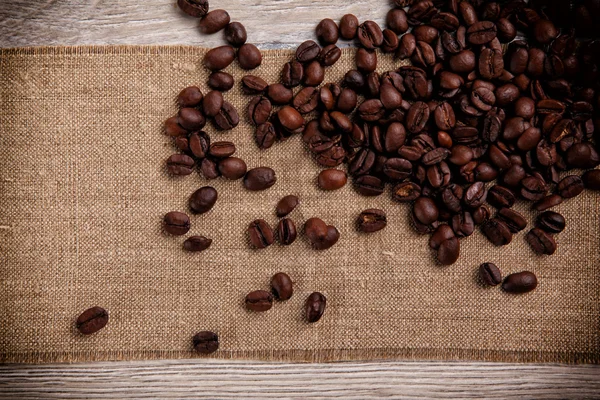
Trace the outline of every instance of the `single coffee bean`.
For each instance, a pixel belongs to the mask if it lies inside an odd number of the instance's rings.
[[[281,80],[284,86],[288,88],[295,87],[299,85],[303,78],[303,67],[301,63],[295,60],[292,60],[284,65],[281,76]]]
[[[203,61],[204,66],[210,70],[215,71],[223,69],[230,65],[233,61],[235,57],[235,51],[233,47],[228,45],[217,47],[210,50],[205,54]]]
[[[218,193],[216,189],[210,186],[204,186],[195,191],[190,197],[188,203],[191,211],[196,214],[200,214],[205,213],[212,209],[216,202],[218,198]]]
[[[288,245],[294,242],[297,236],[296,226],[292,220],[288,218],[283,218],[285,219],[280,220],[278,225],[277,232],[279,240],[282,245]]]
[[[251,75],[247,75],[242,78],[242,91],[246,94],[258,94],[263,93],[267,89],[268,85],[266,81],[259,77]]]
[[[234,80],[233,76],[225,72],[220,71],[214,72],[209,76],[208,82],[208,86],[213,89],[223,92],[230,90],[234,85]]]
[[[442,224],[437,227],[433,233],[430,238],[429,243],[430,248],[434,250],[438,250],[443,242],[454,237],[455,235],[454,231],[450,226],[445,224]]]
[[[290,133],[301,132],[304,126],[305,121],[301,114],[295,109],[289,106],[285,106],[278,111],[277,114],[279,122],[284,129]]]
[[[108,312],[104,309],[96,306],[88,309],[83,312],[77,319],[76,323],[76,327],[81,334],[87,335],[92,334],[100,330],[106,326],[108,322],[109,318]]]
[[[191,236],[184,241],[183,246],[184,250],[192,252],[200,252],[206,250],[212,244],[212,239],[207,238],[203,236]]]
[[[515,39],[517,34],[517,30],[515,26],[506,18],[501,18],[496,22],[497,32],[497,37],[502,43],[506,43],[510,42]]]
[[[267,189],[274,185],[276,181],[276,176],[274,170],[268,167],[258,167],[249,170],[246,174],[243,182],[246,189],[253,191],[258,191]]]
[[[465,192],[464,199],[465,204],[469,207],[473,208],[477,208],[484,203],[487,197],[487,192],[485,188],[485,184],[482,182],[475,182],[467,188]]]
[[[484,78],[489,80],[500,77],[504,69],[504,63],[501,51],[485,48],[487,49],[482,50],[479,60],[478,66],[480,75]]]
[[[476,59],[475,55],[472,51],[468,50],[463,50],[458,53],[451,56],[449,60],[449,64],[450,70],[456,73],[468,73],[474,70],[476,65]]]
[[[185,214],[177,211],[173,211],[168,213],[164,216],[163,223],[163,227],[166,232],[172,235],[184,235],[189,231],[190,227],[190,221],[189,217]]]
[[[241,159],[236,157],[227,157],[218,161],[218,169],[220,174],[227,179],[234,180],[241,179],[246,174],[247,170],[247,166],[245,162]]]
[[[513,206],[516,200],[514,193],[509,189],[505,187],[498,185],[494,185],[489,189],[487,197],[487,201],[496,208],[500,208],[507,207],[509,208]]]
[[[546,211],[539,215],[536,222],[536,226],[548,232],[553,233],[559,233],[563,231],[565,227],[566,223],[564,218],[561,214],[551,211]]]
[[[218,114],[214,118],[214,123],[217,128],[221,130],[231,130],[239,124],[239,116],[234,106],[225,100],[221,109]]]
[[[573,168],[590,169],[594,168],[600,164],[600,157],[598,153],[591,144],[586,142],[587,143],[577,143],[571,146],[567,151],[565,159],[568,165]]]
[[[263,124],[267,122],[270,116],[272,108],[271,101],[270,103],[269,99],[263,96],[255,96],[249,103],[247,108],[248,120],[255,125],[259,125]]]
[[[298,46],[296,53],[296,57],[299,62],[303,63],[307,63],[316,59],[318,56],[321,50],[320,46],[315,42],[311,40],[307,40]]]
[[[586,189],[592,190],[595,191],[600,191],[600,170],[593,170],[585,172],[582,176],[582,179]]]
[[[193,108],[181,108],[178,114],[178,121],[179,125],[185,129],[190,131],[194,131],[199,130],[203,128],[206,122],[204,115],[199,111]]]
[[[467,33],[467,39],[471,44],[476,45],[480,45],[485,44],[489,42],[496,37],[497,31],[496,25],[490,21],[481,21],[473,24],[468,28]]]
[[[351,40],[355,38],[358,30],[359,21],[358,21],[357,17],[351,14],[346,14],[341,18],[339,28],[339,33],[342,39]]]
[[[198,87],[194,86],[189,87],[185,88],[179,93],[177,101],[180,107],[195,107],[199,105],[203,99],[203,95],[201,91]]]
[[[489,240],[492,243],[496,246],[501,246],[509,244],[512,240],[512,234],[509,229],[507,225],[503,222],[496,218],[492,218],[482,224],[481,229],[484,234]]]
[[[246,309],[257,312],[262,312],[267,311],[272,308],[273,299],[273,295],[267,291],[261,290],[257,290],[247,294],[245,300]]]
[[[527,225],[527,222],[523,215],[509,208],[501,208],[497,214],[496,218],[504,222],[511,232],[512,233],[517,233],[524,229]]]
[[[271,286],[272,292],[275,297],[280,300],[287,300],[291,298],[293,294],[293,283],[290,277],[286,273],[281,272],[274,274],[271,280]]]
[[[387,219],[386,214],[383,210],[377,209],[367,209],[360,213],[358,217],[356,222],[358,230],[362,232],[369,233],[375,232],[380,230],[384,228],[387,224]]]
[[[333,246],[338,240],[340,235],[338,229],[331,225],[326,225],[323,221],[318,218],[311,218],[306,221],[304,229],[306,235],[314,248],[318,250],[324,250]]]
[[[324,44],[335,44],[337,41],[339,36],[338,31],[338,27],[336,23],[331,19],[327,18],[320,21],[316,28],[316,35],[320,42]]]
[[[408,111],[405,124],[408,131],[412,133],[417,133],[422,131],[428,121],[430,114],[430,110],[429,106],[425,103],[421,101],[417,101],[412,105]],[[360,106],[359,111],[360,113]]]
[[[520,180],[521,188],[520,192],[521,196],[527,200],[533,201],[537,201],[543,198],[546,194],[547,190],[547,186],[545,182],[539,177],[535,176],[530,176]]]
[[[165,122],[165,133],[167,136],[174,137],[178,137],[187,135],[187,130],[182,127],[178,122],[178,118],[177,116],[169,118]]]
[[[415,36],[411,33],[406,33],[400,38],[400,42],[398,48],[397,57],[402,60],[412,57],[416,49],[416,40]]]
[[[376,69],[377,65],[377,53],[373,50],[368,50],[363,48],[359,48],[356,53],[355,57],[356,61],[357,69],[362,72],[366,74],[372,72]]]
[[[195,164],[194,160],[190,157],[186,155],[182,154],[174,154],[167,159],[167,168],[170,174],[175,175],[188,175],[192,173],[194,168]]]
[[[454,263],[458,260],[460,253],[460,243],[458,237],[452,237],[452,238],[445,240],[441,243],[439,248],[437,252],[437,260],[443,265],[450,265]]]
[[[238,53],[238,61],[241,68],[245,70],[250,70],[256,68],[261,65],[262,59],[262,55],[259,49],[253,44],[245,43],[239,48]]]
[[[533,205],[533,208],[538,211],[544,211],[557,205],[562,203],[564,199],[560,196],[556,194],[552,194],[545,197],[540,200]]]
[[[515,273],[508,275],[504,280],[502,287],[503,290],[510,293],[524,293],[529,292],[533,290],[537,287],[537,279],[535,275],[531,272],[527,271],[522,271],[524,272]]]
[[[382,45],[383,40],[383,36],[382,31],[378,24],[373,21],[368,20],[359,25],[357,34],[359,40],[363,47],[367,49],[372,50]]]
[[[558,31],[552,22],[546,19],[539,19],[535,24],[533,30],[533,34],[536,40],[542,44],[547,44],[557,37],[559,32]]]
[[[468,237],[474,232],[475,226],[471,213],[467,211],[463,211],[456,214],[452,217],[451,222],[452,228],[458,238]]]
[[[347,114],[353,111],[357,104],[357,95],[355,91],[349,88],[345,88],[340,91],[340,93],[338,97],[335,108],[339,111]]]
[[[416,199],[420,196],[421,192],[421,187],[415,183],[411,182],[403,182],[394,186],[392,190],[392,196],[393,200],[400,202],[408,202],[412,201]]]
[[[322,48],[318,58],[323,66],[329,66],[334,65],[338,61],[342,54],[340,48],[333,44],[331,44]]]
[[[218,349],[219,345],[219,339],[217,334],[213,332],[207,331],[202,331],[193,336],[192,342],[194,349],[198,352],[202,354],[209,354],[214,352]]]
[[[318,176],[318,186],[323,190],[331,191],[339,189],[345,185],[347,181],[347,175],[344,171],[336,169],[325,169],[320,172]]]
[[[294,98],[292,104],[300,113],[305,114],[313,111],[317,108],[319,100],[319,91],[313,87],[306,87],[298,92]]]
[[[360,194],[367,196],[377,196],[382,194],[384,189],[384,182],[380,179],[374,176],[368,175],[362,175],[355,180],[354,183],[355,190]]]
[[[247,33],[244,25],[239,22],[231,22],[225,29],[225,38],[228,43],[233,46],[239,47],[246,43],[247,37]]]
[[[557,185],[556,189],[558,194],[562,197],[566,199],[575,197],[583,191],[584,187],[583,180],[579,176],[573,175],[569,175],[561,180]]]
[[[292,90],[279,83],[268,85],[267,91],[267,95],[273,103],[278,104],[286,104],[290,103],[293,97],[293,93]]]
[[[420,197],[416,199],[413,208],[413,213],[417,220],[423,224],[427,225],[431,224],[437,220],[439,215],[439,211],[435,203],[431,198],[425,197]]]
[[[541,229],[537,228],[533,228],[526,236],[526,240],[534,251],[539,254],[545,254],[550,255],[554,253],[556,249],[556,242],[552,236]]]
[[[292,212],[296,208],[299,203],[298,197],[293,195],[287,195],[281,199],[278,203],[276,207],[276,215],[280,218],[285,216]]]
[[[319,61],[315,60],[306,65],[304,68],[303,81],[304,86],[316,86],[320,85],[323,81],[325,72],[324,68]]]
[[[495,286],[499,285],[502,281],[502,277],[501,272],[498,267],[494,264],[489,262],[481,264],[479,270],[479,274],[481,279],[486,285],[491,286]]]
[[[177,3],[179,8],[187,14],[193,17],[200,18],[206,15],[209,8],[209,4],[208,0],[178,0]]]
[[[400,35],[406,32],[409,28],[406,14],[404,10],[399,8],[395,8],[389,10],[386,17],[386,25],[396,34]]]
[[[475,209],[471,212],[473,220],[476,225],[480,225],[482,224],[490,218],[491,213],[489,209],[486,205],[482,205]]]
[[[260,249],[265,248],[272,244],[274,240],[274,236],[273,232],[271,228],[265,220],[261,219],[257,219],[250,224],[247,231],[249,235],[251,244],[256,248]]]
[[[201,164],[200,168],[203,176],[207,179],[214,179],[220,176],[220,173],[218,169],[217,163],[213,160],[209,158],[204,158],[201,163]]]
[[[255,133],[255,139],[257,146],[261,149],[267,149],[271,147],[274,143],[277,137],[275,128],[271,122],[267,122],[257,126]]]
[[[209,151],[210,145],[210,137],[203,131],[191,133],[189,137],[187,143],[188,147],[187,149],[196,157],[200,159],[206,157]]]
[[[213,142],[210,146],[209,155],[216,158],[225,158],[230,156],[234,154],[236,150],[235,144],[233,142],[225,141],[221,141],[217,142]]]
[[[326,297],[322,293],[314,292],[307,297],[305,304],[305,312],[306,318],[309,323],[313,323],[320,320],[325,310],[326,304]]]
[[[230,17],[226,10],[218,9],[208,12],[200,21],[199,25],[201,33],[208,34],[212,34],[217,32],[225,28],[230,22]]]
[[[214,90],[209,92],[204,96],[202,104],[203,106],[202,108],[205,115],[212,117],[216,116],[222,108],[224,100],[222,95],[220,91]]]

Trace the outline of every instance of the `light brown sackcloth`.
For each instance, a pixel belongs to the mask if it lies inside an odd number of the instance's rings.
[[[391,202],[389,193],[373,199],[357,195],[350,184],[338,191],[322,192],[315,185],[318,168],[298,135],[261,152],[253,142],[253,128],[246,122],[245,111],[249,97],[242,95],[238,84],[245,73],[234,64],[226,70],[234,75],[237,86],[224,96],[239,109],[241,124],[231,132],[217,132],[207,126],[213,140],[232,140],[249,167],[272,166],[279,177],[275,186],[264,192],[246,192],[240,181],[206,180],[197,174],[176,178],[167,175],[164,162],[175,148],[162,131],[163,121],[176,113],[175,95],[186,85],[199,85],[206,94],[208,73],[200,66],[205,49],[190,47],[105,47],[10,49],[0,50],[0,362],[42,362],[196,357],[190,339],[198,330],[212,330],[220,335],[220,350],[208,357],[306,361],[395,358],[598,363],[600,359],[600,203],[598,195],[587,192],[556,207],[567,219],[567,229],[557,236],[558,250],[554,256],[536,256],[525,242],[525,231],[514,236],[512,244],[497,249],[478,231],[461,242],[461,258],[449,267],[437,266],[428,247],[428,237],[415,234],[408,223],[409,205]],[[300,229],[306,219],[315,215],[338,227],[342,237],[330,251],[313,251],[302,237],[288,247],[275,244],[264,250],[249,249],[245,228],[253,219],[264,218],[275,227],[274,207],[279,199],[287,194],[298,194],[302,204],[290,215]],[[193,217],[190,233],[213,238],[212,247],[199,255],[182,251],[183,237],[169,237],[161,232],[162,215],[171,210],[187,211],[188,195],[201,186],[212,185],[220,192],[216,206],[207,214]],[[534,271],[540,283],[533,293],[518,295],[504,293],[499,287],[485,288],[476,279],[479,264],[488,261],[497,263],[504,275],[524,270]],[[242,301],[248,291],[268,288],[270,277],[277,271],[286,271],[296,283],[293,297],[264,313],[247,312]],[[105,329],[87,338],[75,332],[74,320],[83,310],[96,304],[109,310],[111,320]],[[359,212],[372,206],[386,210],[390,222],[385,230],[369,235],[356,233],[353,222]],[[289,51],[264,51],[262,67],[252,72],[272,83],[277,81],[282,64],[292,56]],[[303,302],[313,290],[327,295],[327,308],[321,321],[312,325],[303,321]],[[326,81],[340,80],[344,71],[354,67],[353,50],[345,50],[342,59],[327,71]],[[379,70],[398,68],[399,62],[379,55]],[[527,215],[531,226],[534,216],[523,203],[515,207]]]

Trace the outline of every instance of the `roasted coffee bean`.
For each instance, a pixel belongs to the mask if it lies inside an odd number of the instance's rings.
[[[96,306],[88,309],[83,312],[77,319],[76,323],[76,327],[81,334],[87,335],[95,333],[103,328],[107,325],[109,318],[109,314],[105,309]]]
[[[320,46],[315,42],[311,40],[307,40],[298,46],[296,53],[296,57],[299,62],[303,63],[307,63],[316,59],[318,56],[321,50]]]
[[[382,31],[383,35],[383,42],[381,46],[381,50],[385,53],[392,53],[396,51],[399,45],[399,40],[397,34],[389,29],[385,29]]]
[[[502,287],[503,290],[510,293],[524,293],[529,292],[533,290],[537,287],[537,279],[535,275],[531,272],[527,271],[522,271],[524,272],[515,273],[508,275],[504,280]]]
[[[296,208],[299,203],[298,197],[294,195],[287,195],[280,200],[277,204],[276,209],[276,214],[279,218],[284,217],[290,213]]]
[[[271,228],[265,220],[261,219],[258,219],[249,224],[248,230],[250,241],[253,247],[260,249],[265,248],[272,244],[274,240],[274,236],[273,232]]]
[[[213,142],[210,146],[209,155],[216,158],[223,158],[228,157],[234,154],[236,150],[235,144],[233,142],[225,141],[221,141],[217,142]]]
[[[495,78],[497,78],[501,76],[504,70],[504,63],[501,51],[485,48],[481,53],[479,60],[478,67],[480,75],[484,78],[489,80]]]
[[[190,157],[186,155],[182,154],[174,154],[167,159],[167,168],[170,174],[175,175],[188,175],[192,173],[194,168],[195,164],[194,160]]]
[[[558,36],[558,31],[552,22],[546,19],[539,19],[535,24],[533,30],[533,34],[536,40],[542,44],[547,44],[549,43]]]
[[[421,26],[414,27],[412,32],[417,42],[421,41],[430,44],[434,42],[438,37],[439,33],[437,29],[432,26],[428,25],[419,25]]]
[[[527,222],[523,215],[509,208],[501,208],[497,214],[496,218],[504,222],[511,232],[512,233],[517,233],[524,229],[527,225]]]
[[[270,116],[272,108],[271,101],[270,103],[269,99],[263,96],[255,96],[250,102],[247,109],[248,119],[255,125],[259,125],[263,124],[267,122]]]
[[[539,254],[545,254],[549,255],[553,254],[556,250],[556,242],[552,236],[541,229],[537,228],[533,228],[526,236],[526,240],[534,251]]]
[[[342,188],[346,184],[347,180],[347,176],[345,172],[341,170],[335,169],[325,169],[319,173],[318,178],[318,185],[321,189],[330,191],[331,190],[336,190]]]
[[[530,176],[520,180],[521,188],[520,192],[521,196],[527,200],[536,201],[542,199],[546,194],[547,190],[547,186],[545,182],[540,178],[536,176]]]
[[[569,148],[566,154],[565,160],[570,167],[574,168],[589,169],[594,168],[600,164],[600,157],[597,151],[591,144],[586,142],[587,143],[577,143]]]
[[[508,43],[515,39],[517,34],[517,30],[515,26],[511,23],[509,19],[505,18],[501,18],[496,21],[497,32],[497,36],[499,40],[503,43]]]
[[[428,167],[426,171],[426,176],[429,183],[433,188],[437,188],[446,186],[450,183],[451,175],[450,169],[446,163],[443,161],[439,163]]]
[[[411,57],[414,53],[416,49],[416,41],[415,36],[411,33],[406,33],[400,38],[400,42],[398,48],[397,57],[403,60]]]
[[[264,190],[269,188],[275,184],[276,180],[276,176],[274,170],[268,167],[258,167],[249,170],[246,174],[243,182],[245,188],[249,190],[254,191]]]
[[[341,91],[337,99],[335,107],[338,111],[342,112],[347,114],[353,111],[357,104],[357,95],[355,91],[349,88],[345,88],[341,90]]]
[[[317,108],[319,99],[319,91],[313,87],[306,87],[299,92],[294,98],[292,104],[300,113],[305,114],[315,110]]]
[[[435,108],[434,115],[434,120],[438,129],[443,130],[450,130],[455,127],[456,121],[455,114],[453,109],[451,105],[447,102],[442,102]]]
[[[221,109],[218,114],[214,118],[214,123],[216,127],[221,130],[231,130],[239,124],[239,116],[234,106],[225,100]]]
[[[403,180],[409,177],[412,171],[412,165],[410,161],[400,158],[388,158],[383,165],[383,173],[389,178],[396,181]]]
[[[551,211],[546,211],[539,215],[536,222],[536,226],[541,229],[548,232],[553,233],[559,233],[563,231],[565,227],[566,223],[564,218],[561,214]]]
[[[318,154],[315,159],[318,164],[322,166],[331,168],[335,167],[339,165],[344,161],[346,157],[346,153],[344,149],[340,145],[336,145],[323,152]]]
[[[234,85],[234,80],[233,76],[225,72],[219,71],[217,72],[213,72],[209,77],[208,82],[208,86],[214,90],[218,90],[222,92],[230,90]]]
[[[377,209],[367,209],[360,213],[358,217],[356,222],[358,230],[362,232],[369,233],[375,232],[383,229],[387,224],[387,219],[386,214],[383,210]]]
[[[188,146],[187,150],[192,153],[195,157],[202,158],[206,157],[209,151],[210,147],[210,137],[202,131],[192,133],[188,138],[187,145]]]
[[[478,22],[478,19],[476,11],[473,5],[469,2],[459,2],[458,5],[458,11],[463,20],[468,27]]]
[[[377,196],[382,194],[384,189],[384,182],[380,179],[374,176],[368,175],[363,175],[354,180],[354,186],[357,192],[365,196]]]
[[[473,150],[469,147],[462,145],[457,145],[452,147],[448,161],[453,164],[460,166],[465,165],[471,161],[474,157]]]
[[[363,102],[358,108],[358,114],[364,121],[371,122],[379,120],[383,116],[385,112],[385,108],[382,103],[379,99],[370,99]],[[422,116],[418,116],[415,112],[415,115],[412,120],[415,124],[414,128],[416,129],[416,123],[422,121]],[[425,105],[428,114],[429,108]]]
[[[303,82],[304,86],[318,86],[323,82],[324,78],[324,67],[316,60],[309,63],[304,67]]]
[[[279,110],[277,114],[279,122],[284,129],[291,133],[297,132],[301,132],[304,126],[305,121],[301,114],[295,109],[289,106],[285,106]]]
[[[203,95],[201,91],[198,87],[194,86],[189,87],[185,88],[179,93],[177,101],[180,107],[195,107],[199,105],[203,99]]]
[[[187,130],[182,127],[178,122],[178,117],[175,116],[170,118],[165,121],[165,132],[167,136],[174,137],[178,137],[187,135]]]
[[[219,339],[217,334],[213,332],[207,331],[202,331],[195,334],[192,341],[194,349],[198,352],[202,354],[209,354],[214,352],[218,349],[219,345]]]
[[[434,65],[436,60],[436,56],[434,51],[432,47],[426,42],[417,40],[416,45],[415,51],[411,58],[412,63],[417,66],[425,68],[430,67]]]
[[[292,220],[288,218],[281,219],[278,224],[277,231],[279,240],[282,245],[288,245],[292,244],[295,240],[297,236],[296,226]]]
[[[473,232],[475,228],[475,224],[472,218],[471,213],[467,211],[463,211],[456,214],[452,217],[451,222],[452,228],[456,235],[456,236],[460,238],[470,236]]]
[[[491,213],[489,209],[486,205],[482,205],[477,208],[473,210],[471,212],[473,220],[476,225],[480,225],[486,221],[490,218]]]
[[[372,72],[376,69],[377,65],[377,53],[373,50],[368,50],[363,48],[359,48],[356,53],[355,59],[356,61],[357,69],[362,72],[366,74]]]
[[[210,186],[204,186],[194,192],[190,197],[188,203],[191,211],[196,214],[200,214],[205,213],[212,209],[218,199],[218,195],[217,190]]]
[[[406,32],[409,27],[406,14],[404,10],[399,8],[395,8],[389,10],[386,17],[386,23],[387,27],[397,34],[400,35]]]
[[[314,292],[307,297],[305,304],[305,313],[306,319],[309,323],[313,323],[320,320],[325,310],[326,304],[326,297],[322,293]]]
[[[201,32],[205,34],[212,34],[217,32],[225,28],[230,22],[230,17],[226,10],[218,9],[209,12],[200,20],[199,27]]]
[[[439,210],[435,203],[431,198],[425,197],[418,197],[413,206],[413,214],[420,223],[427,225],[431,224],[437,220],[439,215]]]
[[[561,180],[557,185],[556,191],[561,197],[566,198],[570,198],[574,197],[578,195],[583,191],[584,187],[583,181],[579,176],[573,175],[569,175]]]
[[[445,240],[441,243],[439,248],[437,252],[437,260],[443,265],[450,265],[454,263],[458,260],[460,253],[460,243],[458,237],[452,237],[452,238]]]
[[[358,21],[357,17],[351,14],[346,14],[341,18],[339,27],[339,31],[341,38],[347,40],[351,40],[355,38],[358,30],[359,21]]]
[[[338,27],[336,23],[331,19],[327,18],[320,21],[316,28],[315,32],[317,37],[321,43],[326,44],[335,44],[337,41],[339,36],[338,31]]]
[[[247,170],[247,166],[245,162],[241,159],[236,157],[227,157],[218,161],[218,170],[220,174],[224,177],[228,179],[233,180],[241,179],[246,174]]]
[[[421,192],[421,187],[415,183],[411,182],[403,182],[394,186],[392,193],[392,197],[395,201],[402,202],[408,202],[412,201],[416,199],[420,196]]]
[[[422,156],[421,161],[424,165],[428,166],[432,165],[437,164],[448,158],[451,153],[448,149],[439,147],[427,152]]]
[[[494,185],[489,189],[487,197],[487,202],[497,208],[509,207],[508,208],[513,206],[516,200],[514,193],[509,189],[505,187],[498,185]]]
[[[425,102],[417,101],[412,105],[408,111],[406,118],[406,127],[409,132],[413,133],[417,133],[423,130],[425,126],[428,121],[430,114],[430,110],[429,106]]]
[[[200,252],[206,250],[212,244],[212,239],[207,238],[203,236],[191,236],[184,241],[183,246],[184,250],[192,252]]]
[[[546,54],[540,49],[534,48],[529,49],[529,54],[527,66],[527,73],[529,77],[535,78],[540,77],[544,72],[544,67]]]
[[[247,309],[253,311],[258,312],[262,312],[267,311],[272,308],[273,299],[273,295],[269,292],[262,290],[257,290],[247,294],[245,298],[245,304]]]
[[[592,170],[586,172],[582,175],[582,179],[586,189],[597,191],[600,191],[600,170]]]
[[[231,22],[225,29],[225,38],[228,43],[233,46],[239,47],[245,44],[247,39],[247,33],[244,25],[239,22]]]
[[[185,129],[190,131],[194,131],[199,130],[203,128],[206,122],[204,115],[199,111],[193,108],[181,108],[178,114],[178,121],[179,125]]]
[[[485,44],[489,42],[496,37],[497,31],[496,25],[490,21],[481,21],[473,24],[468,28],[467,33],[467,39],[471,44],[476,45],[480,45]]]
[[[331,44],[322,48],[318,58],[323,66],[329,66],[334,65],[338,61],[341,56],[341,52],[340,48],[333,44]]]
[[[267,91],[267,95],[271,101],[275,104],[289,104],[292,100],[293,94],[292,90],[279,83],[268,85]]]
[[[190,227],[190,221],[189,217],[185,214],[177,211],[173,211],[165,214],[163,221],[163,227],[166,232],[172,235],[184,235],[189,231]]]
[[[267,89],[268,85],[266,81],[259,77],[252,75],[245,75],[242,79],[242,91],[246,94],[258,94],[263,93]]]
[[[204,158],[201,163],[201,164],[200,168],[203,175],[206,179],[214,179],[220,176],[220,173],[217,166],[217,163],[213,160],[209,158]]]
[[[193,17],[200,18],[206,15],[209,8],[209,4],[208,0],[178,0],[177,3],[179,8],[187,14]]]
[[[522,151],[528,151],[536,148],[540,142],[542,138],[542,134],[539,128],[531,127],[524,131],[522,135],[518,138],[517,143],[517,148]],[[547,150],[547,145],[544,145],[544,148],[540,149],[541,152]]]
[[[210,50],[205,54],[203,61],[204,66],[209,69],[213,71],[217,71],[225,68],[230,65],[233,61],[235,57],[235,51],[233,47],[228,45],[217,47]]]
[[[290,277],[286,273],[280,272],[274,275],[271,279],[271,290],[275,298],[279,300],[287,300],[291,298],[293,294],[293,283]]]
[[[502,281],[502,277],[501,272],[495,264],[487,262],[489,263],[484,263],[480,265],[479,271],[479,275],[481,279],[486,285],[491,286],[495,286],[499,285]]]
[[[255,133],[255,139],[257,146],[261,149],[267,149],[271,147],[274,143],[277,137],[275,129],[272,123],[267,122],[257,126]]]
[[[512,234],[509,229],[507,225],[503,222],[496,218],[493,218],[488,220],[481,225],[481,229],[484,234],[488,239],[488,240],[496,246],[501,246],[509,244],[512,240]]]
[[[545,197],[540,200],[534,204],[533,208],[538,211],[543,211],[553,207],[563,202],[563,198],[560,196],[556,194],[552,194]]]
[[[487,197],[487,192],[485,186],[483,182],[475,182],[466,189],[464,197],[464,201],[467,206],[472,208],[476,208],[482,205],[485,201]]]
[[[432,1],[425,0],[423,1],[413,2],[408,11],[409,22],[413,25],[417,25],[428,22],[432,16],[436,14],[437,10]]]
[[[445,224],[443,224],[438,226],[432,234],[429,241],[429,246],[434,250],[438,250],[443,242],[454,237],[455,236],[454,232],[450,226]]]
[[[383,36],[382,31],[378,24],[373,21],[368,20],[359,25],[357,33],[358,38],[363,47],[371,50],[382,45],[383,40]]]
[[[261,65],[262,59],[262,55],[259,49],[254,45],[249,43],[245,43],[239,48],[237,56],[240,67],[245,70],[250,70],[256,68]]]
[[[325,222],[318,218],[312,218],[308,219],[305,223],[304,230],[307,237],[315,249],[320,250],[324,250],[333,246],[339,240],[339,231],[334,226],[325,224]]]

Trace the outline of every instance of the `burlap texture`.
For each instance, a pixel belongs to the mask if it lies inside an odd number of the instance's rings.
[[[227,70],[235,76],[237,86],[224,97],[236,106],[243,122],[233,131],[223,133],[207,128],[213,139],[233,140],[249,166],[271,166],[277,171],[278,183],[266,192],[245,192],[240,181],[206,180],[196,174],[181,178],[167,176],[164,161],[174,150],[170,139],[162,133],[162,121],[176,113],[175,97],[181,88],[194,84],[206,91],[207,72],[200,67],[204,49],[189,47],[106,47],[11,49],[0,50],[0,362],[38,362],[194,357],[190,337],[199,330],[213,330],[221,336],[220,350],[209,357],[309,361],[390,358],[469,359],[503,361],[598,362],[600,358],[600,211],[598,196],[588,192],[555,208],[567,217],[567,229],[557,237],[559,251],[553,256],[535,256],[519,233],[508,247],[495,248],[478,232],[461,242],[461,258],[454,266],[437,266],[427,245],[428,237],[415,234],[408,223],[409,206],[392,202],[388,194],[375,198],[360,197],[349,185],[336,192],[321,192],[315,184],[319,169],[297,136],[262,152],[253,143],[253,129],[245,121],[247,99],[238,88],[243,72],[234,64]],[[330,251],[313,251],[303,238],[288,247],[275,244],[264,250],[249,249],[245,227],[259,216],[276,226],[275,203],[286,194],[297,194],[302,203],[290,216],[300,228],[308,217],[318,216],[339,228],[342,238]],[[201,254],[185,253],[181,248],[184,237],[168,237],[161,232],[162,215],[171,210],[187,211],[187,197],[197,188],[210,183],[220,192],[217,204],[208,214],[193,216],[191,233],[213,238],[212,248]],[[477,267],[484,261],[495,261],[505,274],[525,270],[536,272],[540,282],[536,291],[523,295],[510,295],[496,288],[485,288],[477,281]],[[277,271],[287,271],[295,282],[295,294],[289,301],[276,303],[268,313],[251,313],[243,308],[243,297],[251,290],[268,289],[270,276]],[[110,324],[102,331],[86,338],[74,330],[74,320],[81,311],[96,304],[110,310]],[[357,213],[373,206],[388,212],[389,225],[385,230],[369,235],[358,234],[353,227]],[[312,290],[325,293],[329,302],[322,321],[308,325],[302,318],[303,301]],[[275,83],[282,63],[291,58],[288,51],[264,51],[262,66],[253,73]],[[341,60],[327,71],[327,81],[338,80],[353,64],[352,50],[346,50]],[[398,62],[379,56],[380,71],[398,67]],[[517,204],[516,208],[533,219],[525,204]]]

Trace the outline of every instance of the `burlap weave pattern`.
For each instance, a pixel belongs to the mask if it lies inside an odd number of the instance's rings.
[[[220,333],[221,349],[209,357],[315,361],[348,359],[411,358],[565,362],[599,362],[600,356],[600,204],[598,196],[588,192],[555,208],[567,218],[567,229],[557,237],[559,251],[552,257],[534,255],[520,232],[507,247],[495,248],[478,232],[461,242],[461,258],[454,266],[436,266],[427,245],[428,237],[415,234],[408,225],[408,206],[392,202],[388,195],[368,199],[355,194],[350,184],[338,191],[323,193],[315,185],[318,168],[297,136],[264,151],[258,150],[244,115],[248,97],[241,94],[238,81],[245,74],[235,64],[228,68],[236,80],[236,87],[224,96],[238,108],[242,122],[234,131],[222,133],[206,127],[213,140],[232,140],[249,167],[264,165],[275,168],[279,181],[270,191],[246,192],[239,181],[206,180],[196,174],[177,179],[166,175],[164,160],[175,151],[169,138],[162,134],[162,121],[176,113],[175,96],[184,86],[196,84],[206,92],[207,73],[199,63],[206,50],[190,47],[107,47],[0,49],[0,361],[33,362],[192,357],[191,336],[201,329]],[[287,248],[276,244],[259,252],[248,247],[245,229],[250,220],[261,217],[275,225],[274,205],[286,194],[298,194],[302,203],[290,216],[300,227],[308,217],[317,216],[338,227],[342,238],[330,251],[313,251],[302,238]],[[192,217],[191,233],[212,237],[213,247],[201,254],[188,254],[180,248],[185,237],[166,237],[161,231],[161,216],[172,210],[186,211],[188,195],[207,183],[219,191],[217,206],[207,214]],[[523,295],[509,295],[496,288],[483,288],[476,279],[477,266],[483,261],[495,261],[505,274],[525,270],[535,271],[540,282],[536,291]],[[263,314],[245,311],[242,298],[248,291],[268,288],[270,276],[279,270],[289,273],[295,281],[295,296]],[[104,330],[87,338],[76,333],[72,322],[81,311],[97,304],[110,311],[110,322]],[[389,223],[385,230],[368,236],[356,233],[353,224],[357,213],[372,206],[387,210]],[[311,291],[322,291],[328,298],[328,308],[321,322],[309,325],[302,320],[302,303]],[[253,73],[273,82],[278,79],[281,64],[291,56],[288,51],[265,51],[263,65]],[[327,81],[338,80],[353,64],[353,51],[347,50],[340,61],[327,71]],[[388,70],[399,65],[388,57],[379,57],[379,69]],[[516,208],[533,219],[525,204],[517,204]]]

